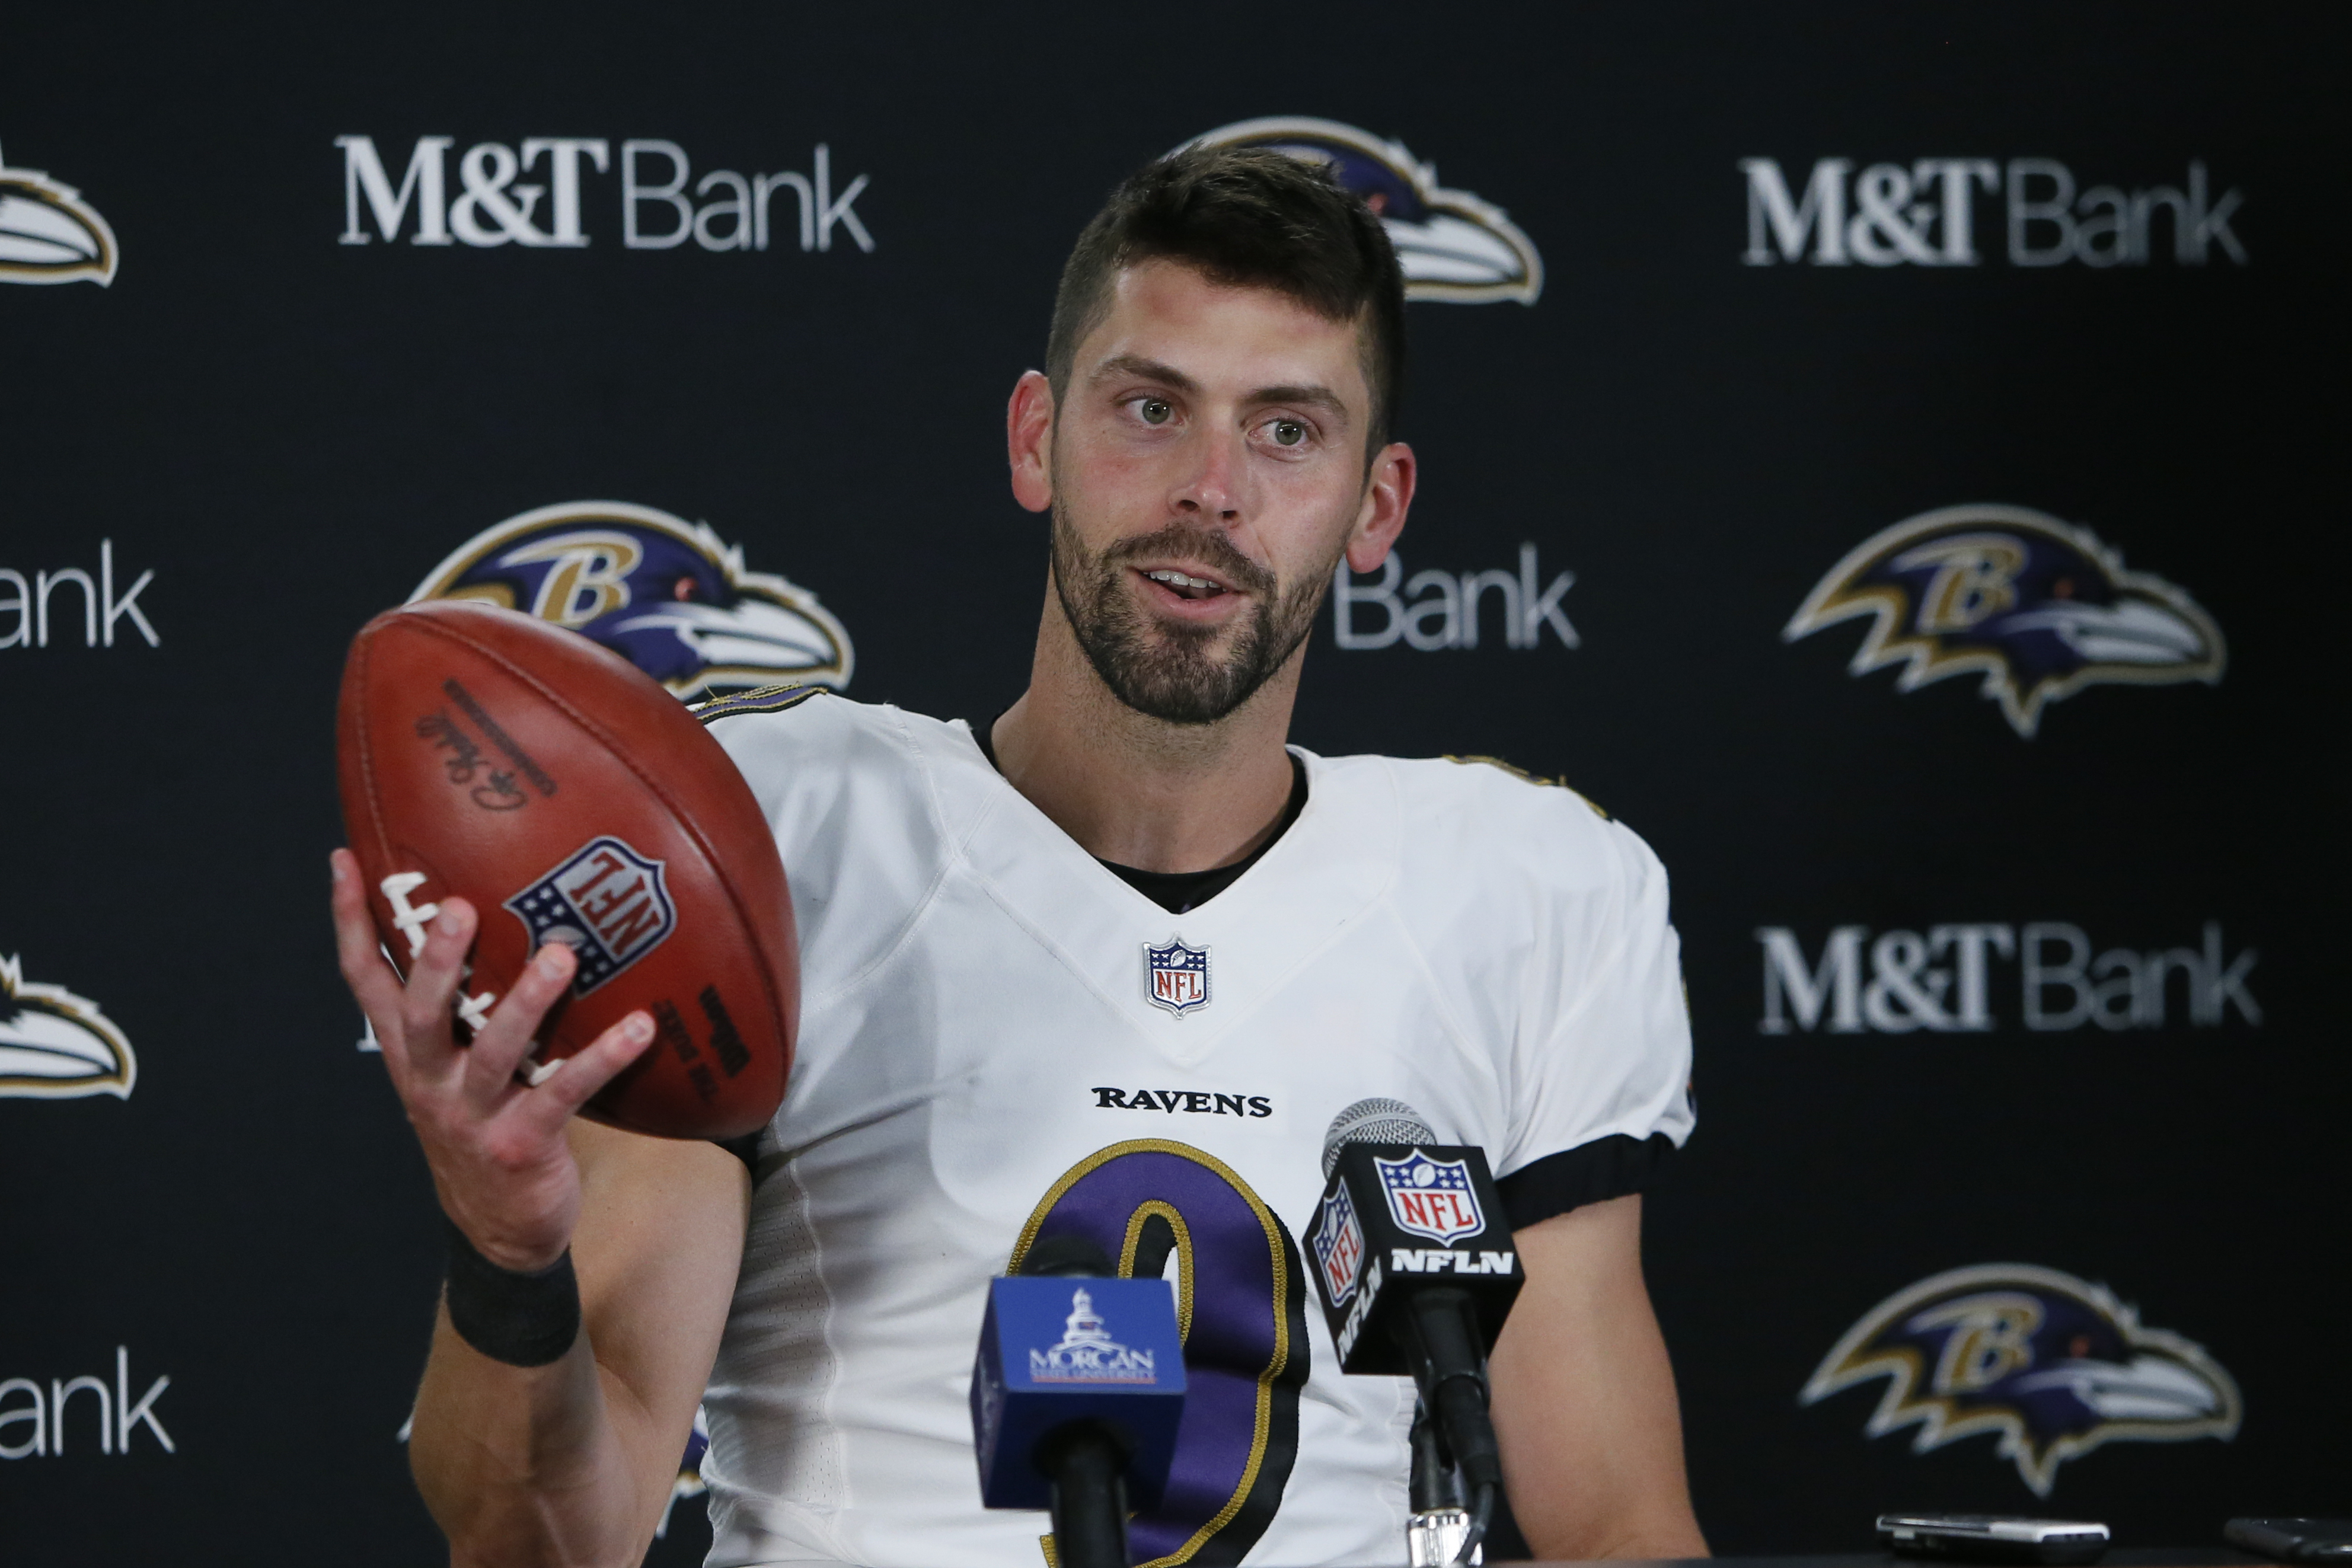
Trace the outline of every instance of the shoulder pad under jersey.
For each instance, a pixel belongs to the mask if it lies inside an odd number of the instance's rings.
[[[779,712],[793,708],[826,690],[824,686],[790,683],[764,686],[709,700],[690,706],[688,712],[707,726],[720,718],[746,714]]]
[[[1501,758],[1485,755],[1461,755],[1446,754],[1444,760],[1461,765],[1484,764],[1496,768],[1527,783],[1541,787],[1561,789],[1580,801],[1602,820],[1609,820],[1609,813],[1590,799],[1568,785],[1564,779],[1548,779],[1534,774]]]

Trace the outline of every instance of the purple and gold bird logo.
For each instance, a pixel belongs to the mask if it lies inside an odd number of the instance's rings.
[[[1321,165],[1339,185],[1360,197],[1383,223],[1403,274],[1408,299],[1471,304],[1511,300],[1532,306],[1543,289],[1543,267],[1534,244],[1497,206],[1475,194],[1440,185],[1434,165],[1418,160],[1405,146],[1339,121],[1284,115],[1235,122],[1204,133],[1187,145],[1266,147]]]
[[[2242,1403],[2235,1381],[2202,1347],[2171,1332],[2142,1326],[2136,1310],[2106,1288],[2051,1269],[2019,1263],[1957,1269],[1920,1281],[1872,1308],[1827,1354],[1799,1396],[1809,1406],[1853,1386],[1885,1379],[1879,1402],[1864,1428],[1870,1438],[1916,1426],[1912,1451],[1921,1454],[1979,1434],[1997,1437],[1996,1456],[2010,1461],[2035,1496],[2049,1496],[2060,1465],[2111,1441],[2230,1440],[2239,1428]]]
[[[583,501],[540,507],[509,519],[472,538],[433,570],[410,599],[476,600],[524,612],[580,633],[619,654],[689,702],[782,683],[839,690],[847,685],[854,660],[848,632],[814,593],[780,576],[748,570],[740,548],[724,543],[710,528],[648,507],[613,501]]]
[[[2021,737],[2032,737],[2047,706],[2096,684],[2219,684],[2228,658],[2220,627],[2186,591],[2158,577],[2125,568],[2121,555],[2087,529],[2027,508],[1982,503],[1930,511],[1887,528],[1853,549],[1819,581],[1781,632],[1791,643],[1850,619],[1870,617],[1871,625],[1848,666],[1854,676],[1899,664],[1898,693],[1970,673],[1983,675],[1982,690]]]

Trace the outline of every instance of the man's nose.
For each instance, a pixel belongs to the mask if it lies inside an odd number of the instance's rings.
[[[1239,435],[1220,434],[1188,444],[1189,469],[1171,497],[1171,508],[1175,513],[1228,528],[1241,521],[1244,510],[1245,479]]]

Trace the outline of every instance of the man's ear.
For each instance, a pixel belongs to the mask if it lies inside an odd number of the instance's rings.
[[[1410,447],[1403,443],[1391,443],[1374,457],[1359,515],[1349,535],[1344,553],[1352,571],[1366,574],[1381,567],[1404,526],[1417,479],[1417,462]]]
[[[1007,410],[1007,441],[1013,494],[1021,506],[1033,512],[1045,512],[1052,506],[1052,444],[1055,408],[1050,383],[1042,372],[1033,370],[1024,373],[1012,392]]]

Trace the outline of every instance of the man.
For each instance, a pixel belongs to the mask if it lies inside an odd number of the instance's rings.
[[[1528,1281],[1493,1356],[1494,1409],[1517,1518],[1540,1556],[1696,1556],[1671,1374],[1639,1272],[1639,1185],[1654,1158],[1688,1134],[1688,1040],[1663,872],[1642,842],[1570,793],[1481,764],[1320,758],[1284,745],[1307,635],[1338,561],[1376,570],[1406,521],[1415,458],[1387,434],[1402,371],[1402,282],[1379,222],[1314,168],[1272,152],[1181,152],[1131,177],[1078,240],[1058,294],[1045,371],[1019,380],[1007,415],[1014,496],[1052,520],[1051,567],[1028,691],[979,730],[805,691],[755,694],[703,709],[766,808],[791,877],[804,966],[800,1051],[784,1107],[747,1155],[582,1124],[571,1113],[652,1039],[639,1014],[532,1088],[513,1076],[533,1026],[572,973],[568,949],[545,948],[468,1048],[452,1045],[448,1004],[479,916],[450,899],[404,988],[379,955],[348,854],[334,862],[341,958],[425,1150],[453,1233],[452,1275],[415,1416],[414,1469],[459,1563],[633,1563],[645,1552],[699,1399],[709,1404],[714,1562],[1040,1565],[1040,1518],[981,1509],[963,1394],[986,1289],[1048,1221],[1104,1225],[1106,1249],[1139,1272],[1171,1271],[1191,1311],[1181,1485],[1133,1528],[1139,1560],[1369,1563],[1401,1557],[1410,1383],[1341,1376],[1319,1313],[1307,1311],[1297,1238],[1319,1193],[1319,1135],[1335,1111],[1377,1094],[1416,1107],[1446,1142],[1484,1145],[1499,1172]],[[953,569],[992,585],[998,551],[978,543]]]

